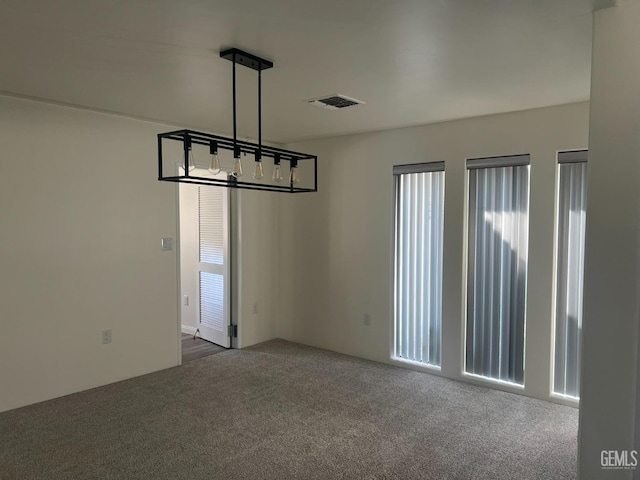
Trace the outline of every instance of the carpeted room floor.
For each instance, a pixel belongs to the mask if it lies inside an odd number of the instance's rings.
[[[0,480],[175,479],[486,479],[575,479],[578,410],[570,408],[283,341],[275,340],[243,350],[231,350],[156,373],[0,414]]]

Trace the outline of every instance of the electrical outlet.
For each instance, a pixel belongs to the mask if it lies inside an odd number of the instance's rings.
[[[258,303],[256,302],[253,303],[252,311],[253,315],[258,314]]]
[[[363,322],[365,326],[370,326],[371,324],[371,315],[367,313],[366,312],[363,316]]]
[[[184,295],[183,298],[183,305],[185,306],[189,306],[189,297],[188,295]]]
[[[103,330],[102,333],[102,344],[108,344],[112,342],[112,330],[110,329],[106,330]]]

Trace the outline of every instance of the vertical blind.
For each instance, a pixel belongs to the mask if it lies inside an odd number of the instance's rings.
[[[554,393],[579,398],[579,367],[581,359],[581,341],[584,265],[586,208],[587,152],[561,152],[558,157],[559,168],[557,227],[556,294],[555,329],[554,384]]]
[[[395,356],[399,359],[439,366],[441,359],[442,285],[443,236],[444,222],[444,162],[424,164],[399,166],[394,167],[396,186],[395,267]]]
[[[528,247],[529,205],[529,155],[511,157],[468,160],[467,165],[469,177],[468,251],[466,346],[466,372],[506,382],[524,384],[524,351]]]

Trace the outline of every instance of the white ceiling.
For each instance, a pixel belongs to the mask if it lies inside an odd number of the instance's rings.
[[[147,118],[220,133],[231,133],[231,63],[218,57],[224,47],[237,47],[272,60],[276,67],[263,73],[263,138],[279,142],[375,130],[587,100],[589,96],[592,0],[18,0],[0,0],[0,91]],[[256,137],[256,72],[239,66],[238,75],[240,137]],[[337,92],[366,101],[366,105],[331,112],[305,104],[304,99]]]

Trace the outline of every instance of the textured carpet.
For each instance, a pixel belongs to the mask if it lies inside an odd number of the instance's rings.
[[[575,479],[577,422],[578,410],[570,408],[282,341],[277,339],[245,350],[231,350],[187,363],[179,367],[0,414],[0,479],[43,479],[172,479],[198,480],[203,479],[520,479]]]

